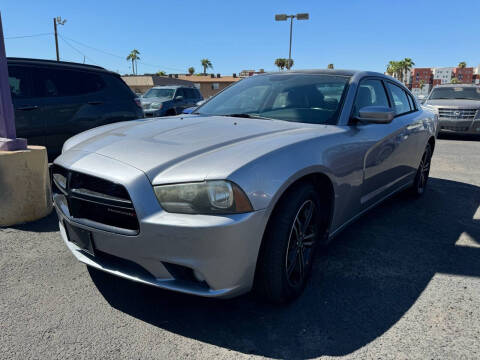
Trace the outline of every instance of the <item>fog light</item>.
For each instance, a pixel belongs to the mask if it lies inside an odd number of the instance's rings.
[[[195,277],[197,281],[201,282],[205,281],[205,277],[199,272],[196,270],[193,271],[194,277]]]

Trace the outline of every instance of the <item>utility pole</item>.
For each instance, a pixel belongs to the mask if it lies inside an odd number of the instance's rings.
[[[61,17],[55,17],[57,18],[53,18],[54,28],[54,32],[56,51],[56,57],[57,61],[60,61],[59,50],[58,42],[57,25],[63,25],[66,23],[66,19],[62,20]]]

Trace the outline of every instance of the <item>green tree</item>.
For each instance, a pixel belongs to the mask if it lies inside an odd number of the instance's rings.
[[[419,85],[420,90],[423,90],[425,83],[425,81],[424,80],[420,80]]]
[[[391,60],[387,65],[387,73],[395,78],[400,80],[401,78],[402,69],[403,65],[402,62],[398,61],[395,61]]]
[[[294,64],[294,60],[292,59],[285,59],[286,67],[288,70],[292,68]]]
[[[459,82],[459,80],[455,77],[454,76],[451,80],[451,83],[454,84],[458,84]]]
[[[188,73],[191,75],[192,75],[196,72],[195,71],[194,67],[189,67],[188,69]]]
[[[459,63],[458,66],[460,68],[466,68],[467,65],[466,62],[463,61]]]
[[[403,72],[402,80],[406,80],[404,82],[406,83],[407,81],[406,76],[407,74],[415,64],[412,60],[411,58],[406,58],[401,62],[402,68],[402,74]]]
[[[274,63],[280,70],[283,70],[286,66],[286,59],[284,58],[277,58]]]
[[[209,68],[213,69],[213,66],[210,60],[206,58],[202,59],[201,60],[201,65],[203,68],[203,74],[206,75],[207,68]]]
[[[156,74],[156,75],[161,76],[166,76],[167,75],[165,71],[158,71]]]
[[[137,50],[135,49],[134,48],[126,58],[127,61],[131,61],[132,63],[132,72],[133,74],[137,74],[137,70],[138,70],[136,66],[137,65],[137,61],[140,60],[140,56],[139,58],[140,52]]]
[[[334,69],[334,64],[330,63],[331,64],[328,64],[327,68],[330,69]]]

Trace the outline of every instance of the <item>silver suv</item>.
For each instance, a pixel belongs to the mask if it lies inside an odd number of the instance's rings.
[[[449,84],[436,86],[429,95],[424,104],[433,107],[438,111],[439,118],[440,132],[449,133],[477,134],[480,135],[480,86],[465,84]]]

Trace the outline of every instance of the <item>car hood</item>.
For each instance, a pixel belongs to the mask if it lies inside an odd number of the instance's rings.
[[[193,181],[202,181],[208,178],[227,178],[229,174],[258,157],[286,145],[320,135],[338,131],[338,127],[322,125],[305,124],[284,121],[212,116],[187,115],[157,119],[141,120],[112,124],[85,132],[68,140],[64,147],[64,152],[79,151],[86,153],[94,153],[118,160],[143,171],[154,185],[174,182]]]
[[[459,109],[466,108],[470,109],[475,108],[480,108],[480,101],[473,100],[459,99],[439,99],[435,100],[427,100],[424,105],[429,105],[437,107],[444,107],[461,108]]]
[[[162,103],[171,100],[171,98],[167,97],[154,97],[152,98],[141,98],[140,100],[142,104],[160,103]]]

